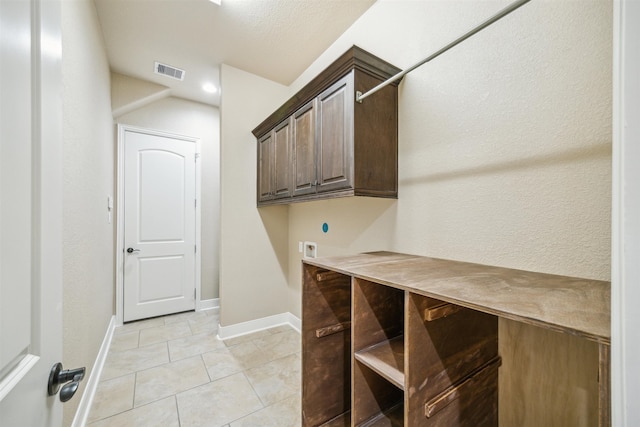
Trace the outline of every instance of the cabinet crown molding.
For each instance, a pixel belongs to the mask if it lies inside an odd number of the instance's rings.
[[[353,70],[359,70],[384,81],[403,70],[398,68],[359,47],[354,45],[325,69],[298,92],[255,128],[252,132],[255,137],[259,139],[281,122],[307,103],[337,80]],[[402,78],[391,84],[397,87]]]

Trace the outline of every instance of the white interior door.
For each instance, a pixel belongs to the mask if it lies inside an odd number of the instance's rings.
[[[53,0],[0,0],[0,136],[0,426],[5,427],[59,427],[62,423],[61,401],[55,396],[47,396],[47,382],[52,365],[60,361],[62,354],[62,309],[61,236],[62,224],[61,149],[60,2]]]
[[[196,273],[196,140],[136,129],[124,129],[124,321],[128,321],[195,309]]]

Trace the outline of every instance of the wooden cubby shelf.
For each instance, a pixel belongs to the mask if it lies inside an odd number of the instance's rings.
[[[379,374],[400,389],[404,390],[405,386],[404,381],[404,337],[400,336],[382,342],[357,352],[354,355],[355,359]]]
[[[302,322],[302,427],[387,427],[498,426],[498,372],[503,360],[498,352],[498,318],[508,319],[597,342],[599,347],[598,382],[599,402],[598,415],[599,427],[610,427],[610,391],[609,382],[610,350],[610,283],[606,282],[387,252],[378,252],[357,255],[303,260]]]

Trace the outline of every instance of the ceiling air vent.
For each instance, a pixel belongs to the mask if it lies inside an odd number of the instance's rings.
[[[185,71],[171,66],[166,64],[158,63],[160,62],[155,62],[155,73],[158,74],[163,75],[179,80],[184,80]]]

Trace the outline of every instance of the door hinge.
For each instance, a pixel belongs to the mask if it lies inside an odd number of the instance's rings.
[[[196,288],[194,288],[194,301],[196,298]]]
[[[197,245],[194,245],[194,253],[197,253]]]
[[[197,207],[197,199],[194,199],[194,207]]]
[[[198,161],[196,160],[200,157],[200,153],[195,153],[194,157],[194,161]]]

